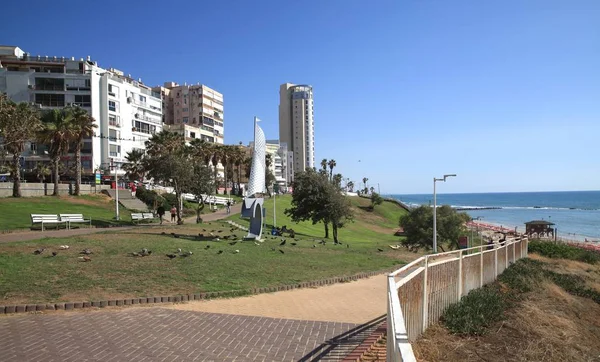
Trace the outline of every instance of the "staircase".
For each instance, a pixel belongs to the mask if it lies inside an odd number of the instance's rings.
[[[119,189],[118,192],[119,199],[119,203],[126,208],[130,210],[148,211],[148,207],[145,203],[138,199],[133,197],[130,190]],[[107,190],[103,190],[103,192],[115,200],[116,194],[116,190],[112,189]]]

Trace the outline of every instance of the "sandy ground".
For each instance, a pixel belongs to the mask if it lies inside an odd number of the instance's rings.
[[[178,304],[166,307],[172,309],[255,316],[291,319],[335,322],[364,323],[376,318],[386,313],[387,308],[386,295],[386,274],[347,283],[343,283],[315,288],[306,288],[280,292],[262,294],[239,298],[189,302],[184,304]]]

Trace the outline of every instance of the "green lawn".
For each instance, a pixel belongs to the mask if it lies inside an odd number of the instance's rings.
[[[325,245],[316,244],[322,237],[322,225],[298,224],[286,223],[299,233],[295,240],[288,237],[284,246],[280,246],[281,238],[268,236],[258,247],[252,240],[231,245],[222,236],[235,234],[239,238],[246,234],[240,230],[233,230],[224,221],[196,225],[142,227],[122,232],[108,231],[104,233],[65,238],[0,244],[0,304],[93,300],[125,297],[184,294],[203,292],[239,290],[249,288],[276,286],[383,269],[401,265],[419,256],[410,252],[392,250],[388,245],[397,244],[399,239],[393,236],[393,229],[384,229],[376,223],[384,224],[383,217],[373,212],[368,218],[357,212],[358,220],[340,232],[341,245],[333,245],[330,239]],[[177,248],[194,253],[191,257],[170,259],[165,254],[176,252]],[[85,248],[93,249],[92,262],[79,262],[79,252]],[[154,252],[148,257],[132,257],[127,254],[147,247]],[[284,206],[290,202],[290,197],[277,198],[278,205]],[[209,232],[221,236],[221,241],[209,241]],[[42,255],[34,255],[33,251],[40,247],[48,248]],[[70,250],[58,250],[58,245],[70,245]],[[171,237],[170,232],[178,232],[179,238]],[[277,208],[283,222],[283,208]],[[52,251],[59,251],[56,257],[51,256]],[[267,207],[273,207],[272,201],[268,200]],[[207,236],[200,239],[199,232]]]
[[[117,224],[114,219],[115,210],[114,203],[111,199],[103,195],[87,195],[78,197],[72,196],[67,196],[55,197],[51,196],[18,198],[0,198],[0,207],[3,211],[0,221],[0,230],[29,229],[31,226],[31,214],[53,214],[68,213],[83,214],[85,218],[92,218],[92,224],[98,226],[106,226],[109,224]],[[130,212],[121,206],[120,208],[121,224],[130,222]],[[41,227],[37,224],[36,228]]]

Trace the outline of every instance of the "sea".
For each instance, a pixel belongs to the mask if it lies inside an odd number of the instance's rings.
[[[494,224],[524,232],[525,228],[524,222],[535,220],[544,220],[554,223],[558,236],[568,239],[579,240],[600,240],[600,191],[566,191],[564,192],[529,192],[507,193],[474,193],[452,194],[437,194],[437,205],[449,205],[456,208],[463,208],[474,209],[465,211],[473,218],[480,217],[482,222]],[[401,201],[409,206],[433,205],[433,194],[410,194],[408,195],[387,195]]]

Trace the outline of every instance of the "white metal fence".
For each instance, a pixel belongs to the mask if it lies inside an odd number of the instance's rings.
[[[387,361],[416,361],[410,342],[414,341],[432,324],[436,323],[450,305],[457,302],[472,290],[492,282],[512,263],[527,256],[527,238],[509,239],[501,245],[487,245],[424,256],[388,275]]]

